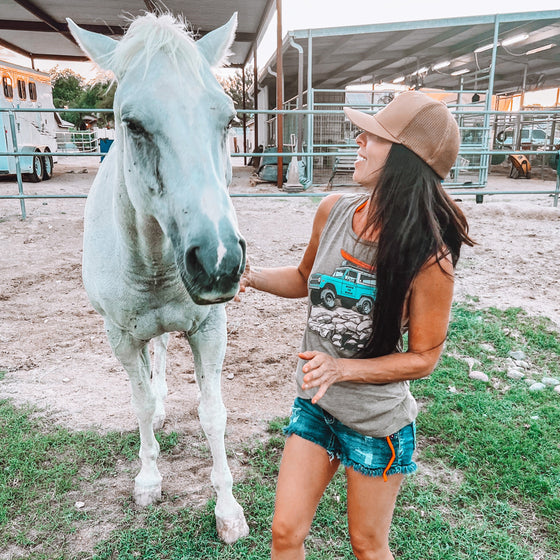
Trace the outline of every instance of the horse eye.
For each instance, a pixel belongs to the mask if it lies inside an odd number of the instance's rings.
[[[145,130],[139,122],[134,120],[126,120],[124,122],[127,128],[132,134],[137,135],[141,135],[145,134]]]

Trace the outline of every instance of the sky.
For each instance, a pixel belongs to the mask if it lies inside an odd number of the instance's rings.
[[[553,10],[559,7],[558,0],[538,0],[536,7],[527,0],[487,0],[483,2],[453,2],[449,0],[388,0],[381,2],[374,0],[282,0],[284,35],[290,30],[393,22],[434,19],[488,14],[525,12],[535,10]],[[274,16],[258,51],[259,66],[265,64],[275,51],[276,45],[276,17]],[[94,79],[98,71],[94,65],[87,63],[58,63],[61,68],[70,68],[89,80]],[[57,63],[53,61],[37,61],[36,65],[39,70],[47,71]],[[29,66],[29,59],[16,55],[9,59],[17,64]],[[6,60],[7,50],[0,48],[0,58]]]

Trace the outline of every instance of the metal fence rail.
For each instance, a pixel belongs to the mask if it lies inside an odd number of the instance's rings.
[[[482,165],[472,165],[468,157],[488,160],[493,155],[501,155],[508,156],[513,154],[534,155],[559,155],[555,188],[549,190],[485,191],[486,184],[466,185],[460,182],[444,182],[444,188],[452,190],[453,195],[476,195],[481,202],[483,196],[501,194],[508,195],[529,194],[553,196],[553,205],[557,208],[560,195],[560,152],[537,150],[491,150],[488,143],[462,144],[459,154],[458,162],[454,169],[458,172],[464,169],[481,171]],[[18,187],[18,194],[0,194],[0,199],[20,200],[22,218],[26,219],[25,199],[87,198],[87,194],[24,194],[23,179],[19,158],[29,157],[31,153],[19,150],[17,140],[15,114],[19,112],[59,112],[61,109],[29,108],[0,108],[0,116],[4,113],[8,114],[13,149],[0,152],[0,157],[15,157],[16,178]],[[313,140],[296,151],[284,152],[267,152],[266,156],[287,158],[298,157],[307,162],[307,171],[312,176],[312,163],[315,158],[348,155],[348,148],[357,147],[354,143],[343,144],[339,143],[314,145]],[[295,120],[299,117],[312,117],[303,125],[307,130],[308,135],[313,129],[310,125],[311,118],[318,115],[338,116],[343,115],[342,107],[355,105],[344,103],[335,103],[336,108],[326,109],[308,109],[261,110],[249,109],[237,111],[244,114],[291,115]],[[56,152],[33,152],[36,157],[58,156],[105,156],[104,152],[99,151],[98,138],[92,137],[85,145],[69,140],[73,146],[58,147]],[[232,194],[231,197],[320,197],[329,194],[313,191],[311,187],[320,186],[310,181],[302,193],[278,193]],[[475,115],[484,118],[517,115],[511,112],[476,110],[467,112],[469,117]],[[64,109],[64,112],[86,112],[95,113],[112,112],[112,109]],[[231,157],[263,157],[261,152],[231,153]],[[524,117],[533,114],[543,117],[544,111],[520,111]],[[364,106],[363,111],[375,113],[379,107]],[[560,111],[547,111],[556,118]],[[74,145],[77,151],[72,151]]]

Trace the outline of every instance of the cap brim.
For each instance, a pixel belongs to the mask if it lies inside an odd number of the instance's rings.
[[[359,128],[363,130],[395,143],[402,143],[384,128],[377,120],[374,115],[370,115],[348,107],[344,107],[344,111],[349,120]]]

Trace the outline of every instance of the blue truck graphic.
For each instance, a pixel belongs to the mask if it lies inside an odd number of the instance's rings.
[[[372,311],[376,293],[376,282],[375,275],[351,266],[343,266],[335,269],[333,276],[316,272],[309,277],[310,298],[313,305],[322,305],[328,309],[334,309],[337,297],[343,307],[350,308],[355,306],[357,311],[363,314],[368,314]]]

